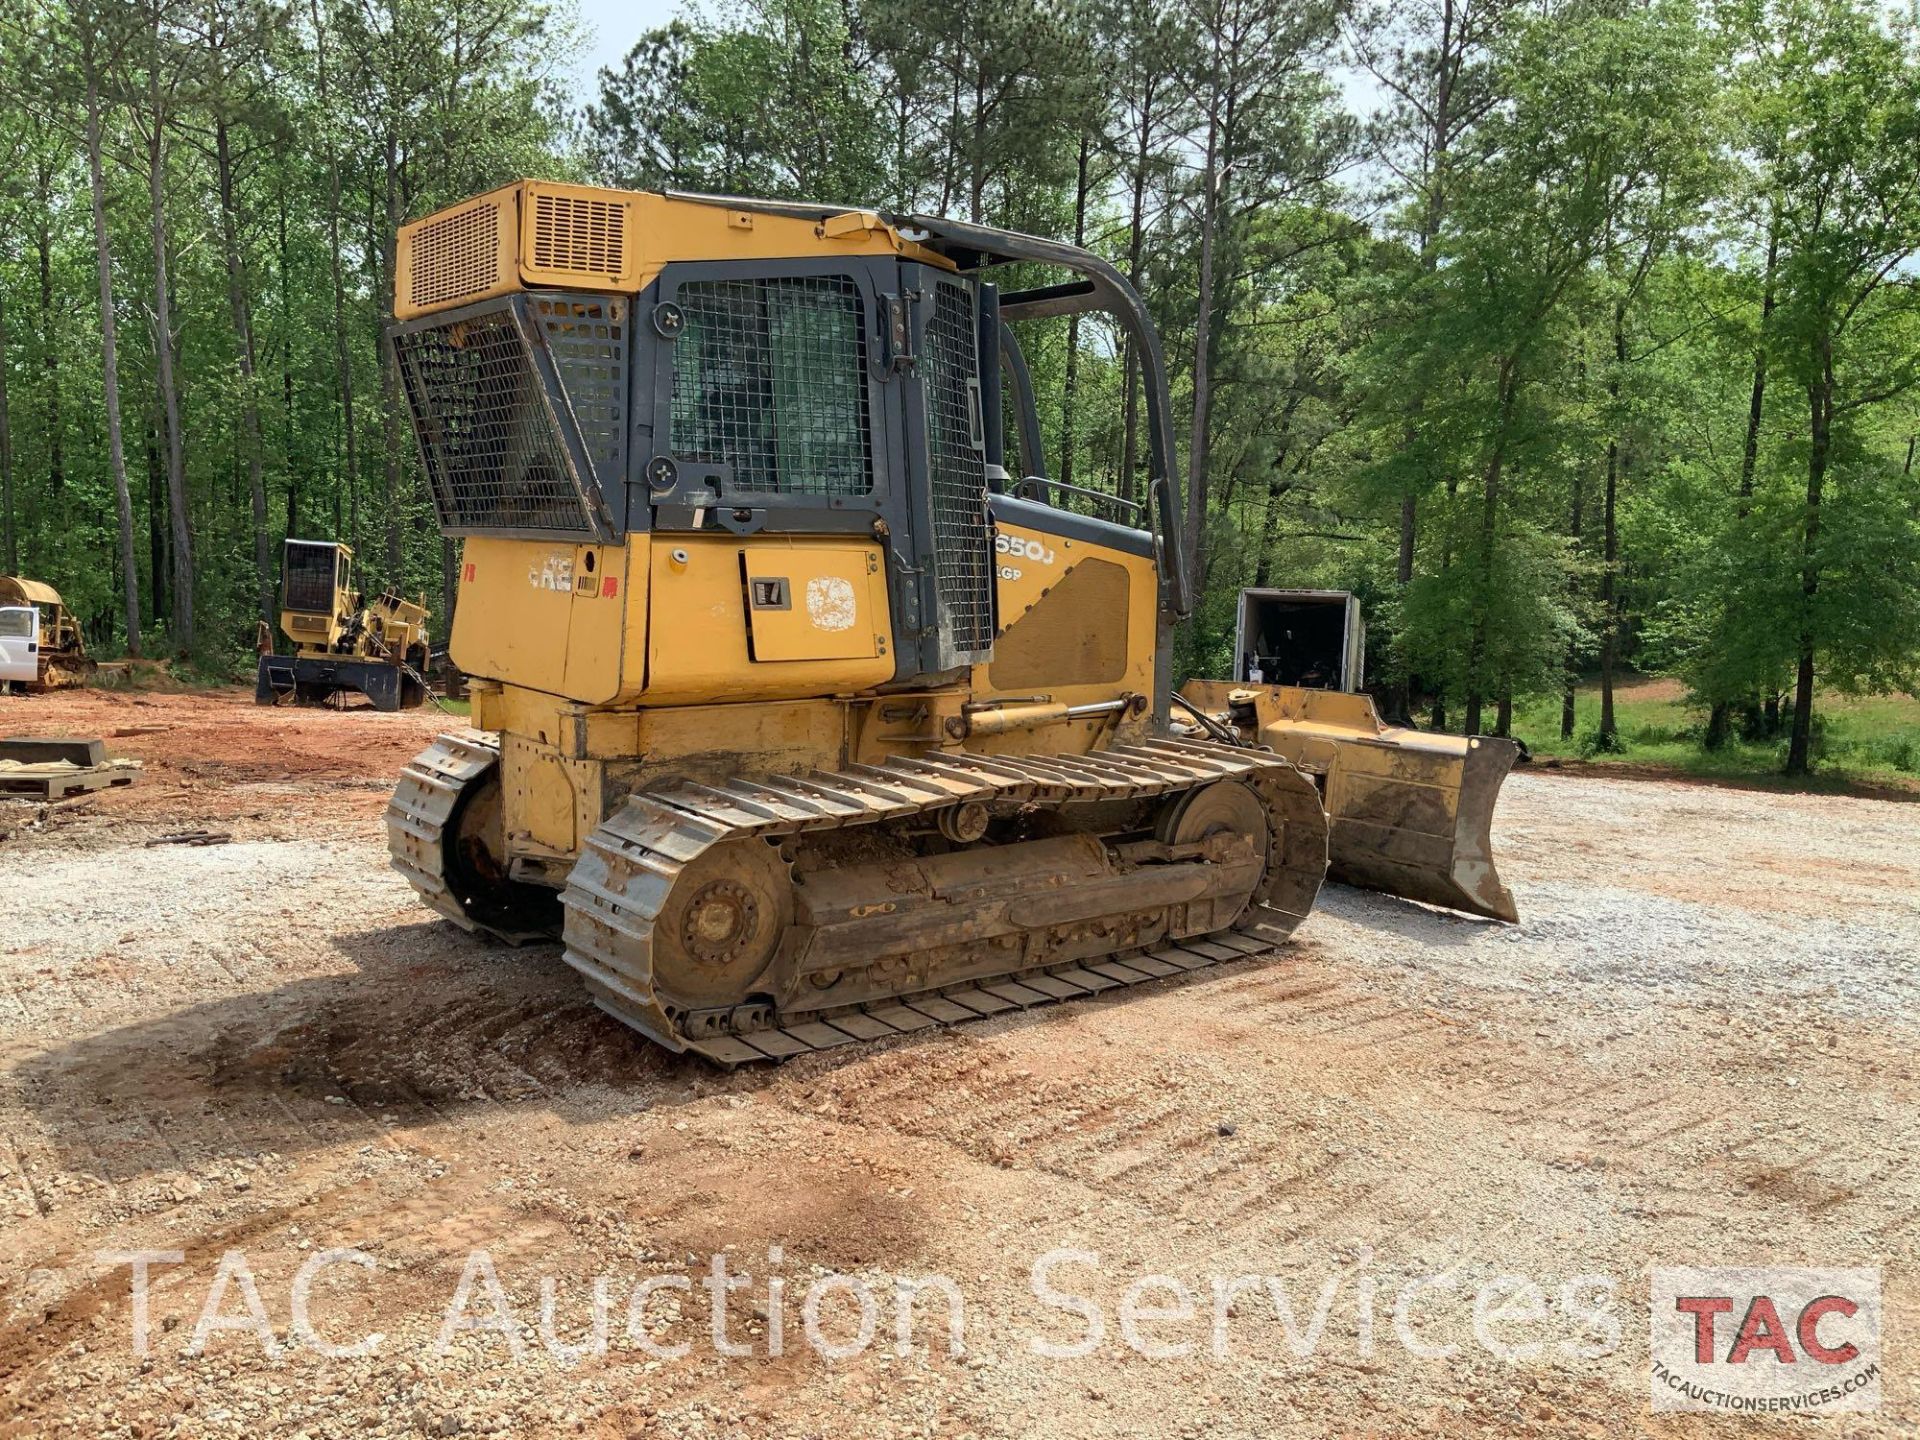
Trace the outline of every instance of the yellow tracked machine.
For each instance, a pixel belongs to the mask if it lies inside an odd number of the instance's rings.
[[[511,942],[555,936],[603,1009],[665,1046],[729,1064],[796,1054],[1111,989],[1271,950],[1308,915],[1327,868],[1328,822],[1316,777],[1220,720],[1217,739],[1170,734],[1167,636],[1189,605],[1174,535],[1178,507],[1162,352],[1141,300],[1111,266],[1075,246],[944,220],[712,197],[621,192],[526,181],[439,212],[400,232],[392,342],[442,529],[464,540],[452,656],[471,679],[474,732],[444,736],[407,767],[387,814],[394,862],[431,906],[464,927]],[[1044,479],[1016,325],[1092,311],[1109,313],[1142,355],[1152,479],[1147,507],[1070,492]],[[1062,273],[1062,282],[1004,292],[988,277],[1011,263]],[[1017,477],[1003,447],[1003,389],[1015,408]]]
[[[1269,747],[1291,760],[1320,784],[1329,818],[1329,875],[1336,880],[1509,922],[1518,920],[1514,898],[1500,881],[1492,860],[1490,829],[1495,802],[1519,749],[1506,739],[1438,734],[1383,724],[1371,697],[1362,692],[1366,632],[1355,596],[1343,591],[1259,588],[1240,592],[1235,644],[1241,682],[1190,680],[1176,699],[1173,732]]]
[[[322,705],[341,695],[360,693],[382,712],[418,708],[428,697],[425,675],[430,655],[424,597],[416,603],[387,590],[365,605],[352,580],[352,549],[341,543],[288,539],[283,549],[281,630],[293,643],[292,655],[272,654],[264,621],[256,678],[256,703]]]

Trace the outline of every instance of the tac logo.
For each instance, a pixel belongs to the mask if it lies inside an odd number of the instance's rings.
[[[1659,1269],[1652,1272],[1650,1393],[1653,1410],[1719,1411],[1754,1415],[1861,1411],[1878,1408],[1881,1396],[1881,1290],[1879,1269],[1823,1269],[1788,1267]]]

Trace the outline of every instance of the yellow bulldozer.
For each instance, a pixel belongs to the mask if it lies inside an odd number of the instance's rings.
[[[426,672],[430,657],[425,600],[406,601],[390,590],[366,604],[352,584],[352,549],[342,543],[287,539],[283,549],[281,630],[293,643],[292,655],[272,654],[271,636],[262,621],[255,698],[260,705],[297,704],[318,705],[355,692],[366,696],[379,711],[418,708],[427,698]]]
[[[21,577],[0,577],[0,608],[32,608],[38,612],[38,672],[36,680],[21,682],[21,689],[34,693],[85,685],[97,671],[97,663],[87,655],[81,627],[56,589],[45,583]]]
[[[1291,721],[1271,704],[1194,700],[1174,733],[1169,636],[1190,605],[1176,534],[1180,507],[1162,350],[1142,300],[1111,265],[1075,246],[975,225],[838,208],[524,181],[427,216],[399,233],[391,343],[442,531],[464,540],[452,657],[470,677],[474,731],[443,737],[406,767],[387,814],[393,860],[429,905],[465,928],[509,942],[555,936],[601,1008],[666,1047],[730,1064],[778,1058],[1122,987],[1273,950],[1307,917],[1329,867],[1329,808],[1355,792],[1343,767],[1280,743]],[[1151,479],[1144,507],[1056,485],[1043,474],[1018,328],[1096,310],[1111,316],[1142,357]],[[1450,783],[1445,765],[1398,781],[1409,814]],[[994,280],[1008,265],[1061,279],[1004,291]],[[1397,746],[1393,735],[1351,732],[1329,743]]]
[[[1262,587],[1240,591],[1235,631],[1239,683],[1191,679],[1175,698],[1174,733],[1271,747],[1317,779],[1329,817],[1329,876],[1337,880],[1504,921],[1517,921],[1516,903],[1493,867],[1490,832],[1496,798],[1519,750],[1513,742],[1492,737],[1460,737],[1385,725],[1364,685],[1365,629],[1357,599],[1350,592]]]

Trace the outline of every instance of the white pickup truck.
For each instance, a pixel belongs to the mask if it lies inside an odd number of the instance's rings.
[[[0,692],[7,690],[15,683],[28,683],[37,680],[39,672],[40,616],[35,605],[0,607]]]

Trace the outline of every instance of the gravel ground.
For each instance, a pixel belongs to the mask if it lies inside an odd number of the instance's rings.
[[[94,695],[0,702],[8,730],[100,734],[148,766],[137,786],[57,807],[0,804],[0,1435],[425,1435],[1082,1437],[1372,1434],[1736,1435],[1779,1422],[1657,1416],[1647,1410],[1647,1275],[1651,1265],[1785,1263],[1882,1267],[1887,1305],[1884,1404],[1843,1433],[1911,1436],[1920,1425],[1914,1365],[1920,1000],[1920,807],[1523,772],[1501,800],[1495,848],[1524,920],[1503,928],[1336,886],[1281,956],[920,1038],[726,1075],[640,1045],[587,1004],[553,948],[491,949],[428,917],[386,865],[378,815],[393,771],[436,727],[436,717],[258,711],[239,697]],[[148,1249],[180,1257],[153,1268],[145,1355],[135,1349],[129,1267],[99,1257]],[[1078,1358],[1035,1352],[1088,1337],[1088,1320],[1035,1292],[1034,1263],[1057,1250],[1050,1284],[1099,1316],[1100,1341]],[[718,1354],[707,1277],[713,1255],[752,1280],[719,1305],[739,1357]],[[1539,1309],[1474,1306],[1502,1275],[1538,1285]],[[440,1334],[465,1277],[466,1318],[511,1315],[515,1329]],[[1120,1325],[1123,1302],[1179,1310],[1159,1274],[1188,1288],[1194,1312]],[[850,1288],[836,1276],[872,1280],[877,1333],[864,1349]],[[963,1315],[963,1352],[947,1344],[945,1294],[902,1283],[946,1277]],[[145,842],[197,827],[231,832],[231,843],[200,850]],[[308,1337],[340,1344],[381,1331],[372,1354],[324,1357]],[[608,1294],[608,1343],[591,1343],[595,1278]],[[1403,1321],[1394,1312],[1410,1280],[1433,1277]],[[803,1298],[818,1281],[816,1338],[805,1338]],[[369,1258],[314,1267],[315,1256],[349,1247]],[[906,1354],[894,1344],[899,1310],[915,1318]]]

